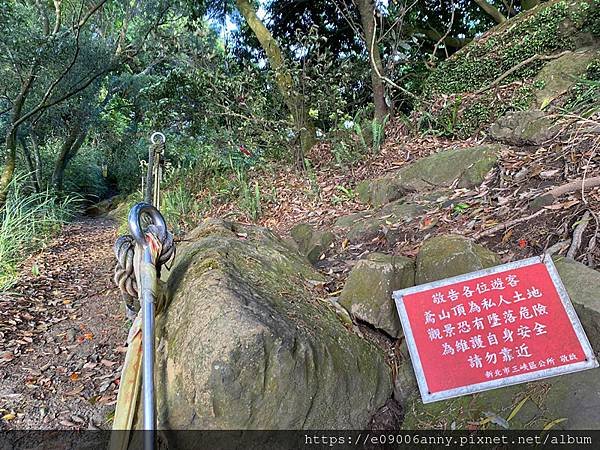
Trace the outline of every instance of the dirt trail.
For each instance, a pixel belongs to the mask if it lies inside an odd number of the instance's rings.
[[[83,218],[66,226],[47,248],[28,259],[24,266],[18,283],[7,293],[0,294],[0,418],[0,429],[83,429],[110,428],[124,354],[128,324],[121,310],[119,293],[112,281],[113,256],[112,247],[116,237],[116,227],[113,222],[103,219]]]

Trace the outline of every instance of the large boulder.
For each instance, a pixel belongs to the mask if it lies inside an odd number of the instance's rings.
[[[496,389],[485,392],[427,404],[422,404],[405,343],[399,350],[405,361],[398,367],[393,396],[404,407],[405,417],[402,428],[407,429],[455,428],[460,429],[471,427],[475,424],[487,421],[490,428],[539,429],[550,426],[556,429],[582,430],[600,429],[600,368],[593,369],[523,384]],[[597,355],[600,351],[600,301],[597,294],[600,290],[600,273],[572,260],[560,259],[556,261],[557,269],[573,303],[586,333]]]
[[[500,260],[496,254],[464,237],[456,235],[441,235],[429,239],[424,242],[417,256],[415,282],[421,284],[452,277],[494,266],[499,264]]]
[[[362,201],[367,202],[375,206],[380,206],[401,198],[410,192],[417,192],[439,190],[453,186],[464,188],[471,188],[480,185],[487,174],[496,164],[501,147],[497,145],[485,145],[462,149],[456,148],[442,151],[433,155],[419,159],[413,163],[401,169],[393,175],[373,180],[364,181],[357,186],[357,191]]]
[[[396,339],[402,335],[402,331],[392,294],[395,290],[406,288],[414,285],[414,264],[411,259],[401,256],[372,253],[364,260],[359,260],[350,273],[340,296],[339,303],[348,310],[354,318],[367,323],[385,332]]]
[[[573,302],[590,341],[597,351],[600,347],[600,272],[589,268],[588,267],[569,258],[555,258],[555,264],[557,269],[570,297]]]
[[[391,393],[390,371],[380,350],[345,328],[329,305],[315,297],[311,289],[321,277],[303,257],[266,229],[213,220],[205,223],[188,235],[186,243],[180,247],[175,267],[169,272],[166,306],[157,323],[157,406],[159,427],[170,429],[364,429],[374,411],[386,402]],[[182,434],[174,439],[186,439]]]
[[[535,92],[535,106],[543,109],[557,99],[567,93],[572,86],[586,73],[588,65],[595,59],[600,58],[600,52],[594,48],[583,48],[573,52],[567,52],[562,56],[547,63],[536,76],[535,80],[542,88]]]

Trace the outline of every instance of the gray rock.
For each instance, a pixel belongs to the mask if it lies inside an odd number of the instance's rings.
[[[406,341],[403,341],[400,347],[401,364],[398,368],[394,382],[394,392],[393,390],[394,399],[404,407],[408,406],[408,403],[411,399],[419,396],[419,391],[417,382],[411,362]]]
[[[592,269],[571,259],[559,257],[554,259],[556,268],[571,299],[574,304],[581,322],[585,329],[588,337],[592,345],[595,349],[600,349],[600,272]]]
[[[454,235],[444,235],[431,238],[424,242],[417,256],[416,265],[416,275],[415,280],[416,284],[421,284],[460,275],[498,265],[500,261],[496,254],[462,236]]]
[[[380,350],[346,329],[330,306],[315,298],[307,286],[311,280],[320,280],[321,276],[301,256],[265,228],[238,225],[214,220],[205,223],[188,235],[189,241],[180,247],[175,267],[169,273],[166,306],[157,323],[157,364],[156,371],[158,424],[161,429],[359,429],[366,426],[370,417],[390,396],[392,388],[389,369]],[[176,442],[183,447],[191,442]],[[177,440],[186,439],[182,436],[173,436]]]
[[[590,48],[582,48],[575,52],[568,52],[559,58],[548,61],[536,76],[534,80],[543,82],[543,88],[536,92],[536,106],[543,109],[550,104],[556,99],[566,94],[579,78],[584,75],[590,62],[594,59],[600,56],[600,52],[596,49]]]
[[[555,127],[553,120],[540,110],[528,110],[526,111],[516,111],[510,112],[498,119],[490,128],[490,134],[493,139],[507,144],[520,146],[525,145],[540,145],[554,137],[559,131],[558,127]]]
[[[389,204],[375,213],[372,217],[368,217],[363,220],[355,222],[348,231],[347,236],[351,242],[358,242],[370,240],[379,235],[382,231],[384,226],[388,228],[401,223],[409,222],[420,215],[426,208],[415,204],[407,204],[397,201]]]
[[[348,310],[353,317],[384,331],[389,335],[396,338],[402,336],[402,330],[392,296],[393,291],[414,285],[414,262],[406,257],[374,253],[369,255],[367,260],[359,260],[349,275],[343,290],[340,296],[339,303]]]
[[[310,225],[306,223],[301,223],[292,228],[290,233],[297,245],[300,252],[306,256],[311,263],[316,263],[327,250],[328,246],[334,241],[335,237],[330,231],[320,231],[316,230]]]
[[[497,145],[486,145],[463,149],[449,149],[421,159],[399,170],[396,174],[382,178],[364,181],[357,186],[357,191],[362,201],[367,202],[375,206],[380,206],[401,198],[408,193],[438,190],[455,185],[462,188],[470,188],[481,184],[487,174],[496,164],[501,147]]]

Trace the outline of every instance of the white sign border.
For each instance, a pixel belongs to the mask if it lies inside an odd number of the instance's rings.
[[[458,276],[415,286],[405,289],[394,291],[393,296],[407,343],[411,361],[417,380],[423,403],[429,403],[493,389],[585,370],[595,368],[599,365],[592,348],[551,257],[547,256],[538,256],[497,266]],[[451,284],[468,281],[479,277],[507,271],[513,269],[529,266],[540,262],[545,264],[584,352],[587,360],[574,363],[526,373],[509,377],[451,389],[435,393],[430,393],[428,388],[420,358],[403,300],[404,296],[425,290],[437,288]]]

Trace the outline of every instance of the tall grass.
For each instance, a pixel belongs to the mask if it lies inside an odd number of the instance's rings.
[[[50,192],[28,193],[25,188],[25,176],[19,176],[13,180],[5,207],[0,212],[0,290],[5,290],[13,284],[18,272],[18,265],[32,252],[40,248],[54,234],[59,230],[62,224],[69,220],[81,205],[80,199],[73,197],[66,197],[59,199]]]

